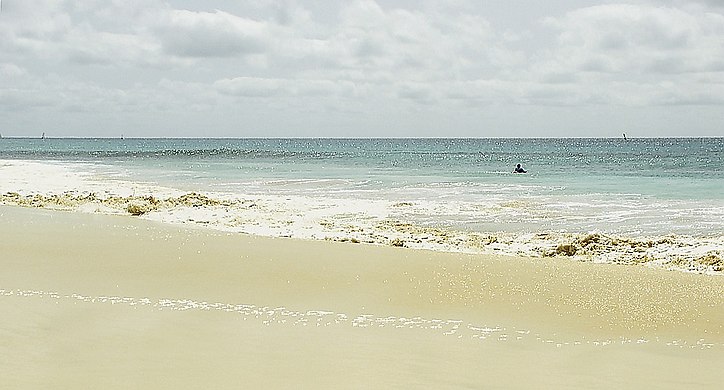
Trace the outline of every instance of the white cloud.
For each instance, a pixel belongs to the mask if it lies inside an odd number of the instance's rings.
[[[619,4],[590,7],[573,11],[560,18],[548,18],[545,23],[558,31],[558,45],[552,52],[553,56],[567,62],[568,71],[592,71],[614,73],[673,73],[704,72],[719,69],[724,61],[724,16],[710,13],[693,14],[676,8]]]
[[[562,79],[575,83],[575,90],[570,92],[581,97],[581,103],[624,105],[643,107],[650,105],[709,105],[724,104],[724,95],[713,91],[707,82],[698,82],[697,74],[715,73],[710,77],[721,80],[724,61],[724,16],[712,13],[649,5],[609,4],[574,10],[558,18],[547,17],[543,23],[557,33],[556,45],[549,48],[539,62],[530,70],[541,81]],[[566,80],[565,75],[570,75],[570,79]]]
[[[532,116],[527,125],[532,133],[544,126],[532,118],[554,119],[562,129],[568,116],[571,130],[580,126],[581,109],[599,113],[623,109],[674,112],[676,106],[698,107],[713,114],[724,98],[724,15],[720,8],[702,1],[663,1],[633,0],[623,3],[585,1],[596,6],[573,8],[569,2],[551,0],[550,6],[530,5],[521,20],[500,20],[518,16],[507,9],[497,13],[484,12],[500,5],[459,0],[453,5],[440,1],[410,2],[359,0],[340,2],[278,0],[218,3],[160,0],[31,0],[5,3],[0,28],[0,103],[4,111],[0,124],[6,128],[34,122],[55,125],[51,118],[61,112],[70,112],[67,123],[82,122],[99,113],[128,116],[141,124],[149,117],[148,131],[173,132],[180,126],[198,125],[213,116],[216,125],[234,127],[234,115],[251,115],[267,121],[266,128],[280,128],[309,122],[309,136],[318,130],[331,136],[339,123],[366,136],[369,127],[391,120],[400,126],[398,135],[416,135],[421,121],[431,130],[434,124],[455,126],[464,134],[474,134],[480,116],[504,128],[513,114],[519,127],[526,123],[524,112],[559,110],[564,114]],[[187,118],[164,129],[162,118]],[[702,124],[710,134],[719,124]]]

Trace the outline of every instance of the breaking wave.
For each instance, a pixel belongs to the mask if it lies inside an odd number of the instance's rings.
[[[175,196],[134,195],[122,196],[84,192],[67,191],[60,194],[24,194],[10,192],[0,195],[0,204],[54,209],[130,215],[168,223],[202,226],[211,229],[275,237],[288,237],[346,242],[356,244],[390,245],[398,247],[468,253],[488,253],[542,258],[565,257],[580,261],[632,265],[641,265],[701,273],[722,274],[724,270],[724,236],[699,237],[676,235],[632,237],[598,232],[576,233],[538,231],[534,233],[492,232],[465,231],[453,228],[427,226],[398,218],[401,214],[396,211],[414,206],[413,202],[392,202],[380,201],[362,208],[338,200],[305,198],[267,197],[236,198],[190,192]]]

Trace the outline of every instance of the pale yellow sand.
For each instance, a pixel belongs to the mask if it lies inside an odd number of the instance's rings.
[[[720,388],[724,375],[724,278],[647,269],[642,267],[583,264],[563,260],[510,258],[437,253],[396,248],[251,237],[169,227],[125,217],[100,216],[0,207],[0,377],[5,388],[170,388],[670,388]]]

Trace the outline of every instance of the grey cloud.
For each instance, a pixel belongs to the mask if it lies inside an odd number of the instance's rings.
[[[724,96],[717,95],[709,93],[695,93],[687,95],[677,94],[666,95],[659,98],[657,103],[661,105],[680,106],[719,106],[724,105]]]
[[[718,32],[724,27],[724,19],[704,14],[691,14],[680,9],[646,6],[611,4],[575,10],[558,19],[547,18],[546,23],[559,31],[559,44],[556,55],[567,59],[571,70],[620,73],[645,72],[680,73],[699,72],[724,59],[724,41]]]
[[[586,58],[578,64],[577,70],[588,72],[593,72],[612,73],[620,70],[611,59],[612,58],[608,57],[597,55],[592,55]]]
[[[405,123],[419,123],[420,112],[449,118],[486,116],[495,126],[505,127],[511,115],[520,116],[532,110],[561,112],[560,123],[569,115],[580,120],[579,109],[613,111],[624,108],[675,111],[677,106],[696,105],[712,111],[722,99],[716,89],[724,83],[724,16],[702,2],[664,1],[636,0],[634,4],[552,1],[551,6],[531,5],[519,15],[509,6],[459,0],[454,8],[441,1],[360,0],[347,2],[303,1],[226,2],[212,4],[224,9],[215,11],[208,2],[180,0],[70,1],[10,1],[17,10],[4,9],[0,26],[0,101],[5,114],[0,117],[0,126],[18,128],[17,123],[51,123],[55,113],[65,110],[69,123],[84,123],[87,115],[102,118],[131,118],[151,135],[173,135],[178,125],[187,127],[184,134],[194,134],[191,123],[205,125],[209,119],[221,127],[237,129],[238,117],[253,115],[263,122],[259,128],[276,129],[281,134],[300,123],[325,123],[326,129],[309,128],[296,135],[333,134],[341,120],[350,133],[365,136],[370,124],[383,123],[384,115],[392,115],[401,126],[394,135],[413,135]],[[476,134],[477,121],[454,123],[466,134]],[[539,124],[518,116],[517,122],[539,132]],[[185,117],[164,128],[164,118]],[[583,3],[599,6],[579,8]]]
[[[0,77],[16,77],[23,76],[27,74],[27,70],[24,68],[17,65],[13,63],[0,63]]]
[[[688,63],[688,62],[685,58],[670,56],[663,56],[665,57],[651,59],[646,66],[645,70],[657,73],[672,74],[683,73],[693,71],[699,68],[697,65]]]
[[[266,23],[244,18],[220,11],[212,13],[181,10],[174,10],[162,24],[157,28],[158,36],[165,51],[170,54],[185,57],[228,57],[263,52],[268,34]]]
[[[57,65],[66,61],[74,65],[91,65],[148,64],[162,62],[158,44],[155,39],[144,32],[148,29],[137,27],[138,23],[158,19],[160,9],[152,7],[153,3],[146,5],[143,12],[134,12],[133,15],[139,15],[139,20],[119,18],[113,11],[132,8],[130,1],[122,6],[112,3],[87,1],[68,6],[64,2],[54,1],[49,2],[30,1],[13,3],[24,4],[17,9],[4,10],[3,21],[0,25],[0,50],[19,59],[42,61]]]
[[[280,95],[285,95],[288,90],[284,86],[284,81],[277,79],[272,79],[245,77],[238,77],[233,79],[227,79],[219,80],[214,83],[215,88],[221,93],[229,95],[248,97],[268,97]]]
[[[214,84],[215,89],[223,94],[233,96],[259,98],[301,96],[309,97],[342,96],[349,96],[354,90],[354,84],[347,82],[336,82],[329,80],[291,79],[247,77],[236,77],[238,78],[217,80]]]
[[[0,89],[0,110],[5,111],[31,111],[34,109],[41,107],[49,107],[55,105],[55,100],[46,93],[40,93],[44,91],[17,89]]]
[[[417,83],[403,83],[397,87],[397,97],[414,101],[423,104],[428,104],[433,102],[436,100],[433,92],[433,87],[427,84]]]
[[[579,80],[579,78],[576,74],[567,72],[550,72],[542,75],[541,80],[543,83],[554,84],[568,84],[573,83]]]

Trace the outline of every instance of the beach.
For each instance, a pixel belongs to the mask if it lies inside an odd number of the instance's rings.
[[[0,1],[0,390],[9,389],[572,389],[724,389],[724,87],[724,0],[555,1],[551,2],[358,0],[354,1]]]
[[[724,281],[720,276],[698,275],[643,267],[585,263],[562,259],[537,259],[481,254],[449,253],[361,244],[263,237],[162,224],[130,217],[42,210],[2,206],[0,280],[2,378],[11,388],[236,388],[243,387],[286,388],[642,388],[717,388],[724,377]]]

